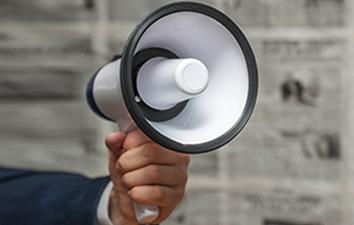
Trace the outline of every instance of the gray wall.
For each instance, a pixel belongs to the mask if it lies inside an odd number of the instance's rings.
[[[241,26],[254,48],[259,66],[261,87],[255,113],[247,127],[237,139],[218,152],[193,157],[187,198],[166,224],[202,225],[206,224],[237,225],[354,225],[354,162],[354,66],[354,2],[350,0],[206,0],[205,2],[222,10]],[[5,166],[51,170],[75,171],[90,176],[107,174],[106,150],[103,144],[104,137],[114,126],[97,118],[90,112],[84,100],[84,85],[95,70],[114,54],[120,53],[125,39],[136,22],[157,7],[171,1],[153,0],[100,0],[94,1],[74,0],[34,0],[30,1],[1,0],[0,8],[0,165]],[[299,98],[291,83],[297,83],[302,91]],[[283,91],[289,88],[290,97]]]

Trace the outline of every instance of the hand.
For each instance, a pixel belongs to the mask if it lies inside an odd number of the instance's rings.
[[[171,151],[164,148],[153,142],[149,139],[139,130],[131,131],[125,138],[125,134],[120,132],[112,133],[106,138],[106,144],[109,149],[109,170],[112,181],[114,185],[114,189],[111,193],[109,211],[110,217],[115,225],[138,225],[132,203],[134,202],[159,206],[160,210],[159,217],[150,223],[156,224],[161,222],[166,219],[183,199],[188,176],[187,171],[190,159],[188,155]]]

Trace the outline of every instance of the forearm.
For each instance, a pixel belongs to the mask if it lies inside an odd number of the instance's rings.
[[[20,225],[30,225],[34,224],[39,225],[61,224],[70,225],[96,225],[97,220],[96,215],[97,206],[102,192],[110,178],[89,179],[80,175],[67,173],[42,172],[24,171],[5,169],[0,169],[0,195],[1,200],[0,209],[0,221],[5,224]]]

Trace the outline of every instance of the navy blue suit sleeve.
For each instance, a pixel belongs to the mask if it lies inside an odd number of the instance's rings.
[[[0,168],[0,225],[96,225],[97,220],[96,215],[97,206],[102,192],[109,181],[109,177],[105,177],[94,179],[90,179],[77,174],[52,172],[40,172]]]

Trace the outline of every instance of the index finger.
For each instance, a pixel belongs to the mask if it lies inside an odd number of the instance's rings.
[[[170,165],[179,164],[183,164],[187,166],[189,163],[189,156],[185,154],[181,153],[177,153],[160,146],[155,143],[150,143],[144,145],[137,148],[132,149],[123,153],[118,160],[119,167],[122,172],[126,172],[144,167],[151,164]]]

